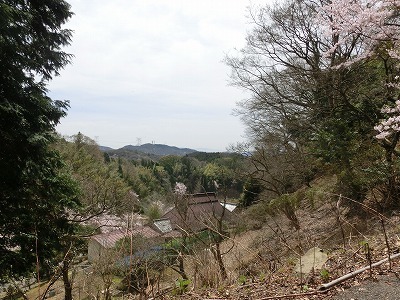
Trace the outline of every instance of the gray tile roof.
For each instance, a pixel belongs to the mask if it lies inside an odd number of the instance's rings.
[[[169,219],[157,219],[159,220],[154,220],[154,224],[157,228],[158,229],[164,234],[172,231],[172,228],[171,223]]]
[[[152,238],[160,236],[161,235],[154,230],[147,226],[136,226],[131,230],[117,230],[110,232],[92,236],[92,239],[96,241],[105,248],[111,248],[115,246],[118,241],[125,237],[129,237],[131,235],[136,236],[140,235],[146,238]]]

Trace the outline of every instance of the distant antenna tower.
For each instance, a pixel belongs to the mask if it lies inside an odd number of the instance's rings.
[[[137,146],[141,146],[142,142],[142,139],[139,137],[136,138]]]

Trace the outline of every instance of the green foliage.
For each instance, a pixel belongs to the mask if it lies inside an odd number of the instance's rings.
[[[338,181],[336,175],[331,175],[327,174],[313,181],[310,187],[308,187],[303,190],[304,194],[304,200],[305,198],[312,209],[316,208],[326,202],[330,200],[333,194],[335,194]]]
[[[239,205],[242,207],[246,207],[251,205],[256,201],[259,199],[259,194],[261,193],[262,189],[261,183],[251,177],[251,178],[247,180],[244,184],[243,189],[243,193],[242,193],[240,198]]]
[[[239,159],[238,156],[233,155],[216,159],[208,163],[203,167],[202,172],[202,186],[206,191],[210,191],[219,192],[223,195],[229,197],[237,197],[239,196],[243,186],[243,182],[241,177],[242,171],[242,159]]]
[[[158,219],[161,217],[162,213],[160,207],[155,204],[151,204],[150,206],[145,209],[145,215],[149,218],[150,222],[151,222],[156,219]]]
[[[377,149],[377,144],[371,142],[370,132],[366,132],[368,127],[370,131],[374,124],[366,122],[356,121],[356,116],[346,118],[346,112],[341,112],[340,117],[335,115],[331,116],[324,121],[323,129],[320,130],[316,136],[317,140],[313,145],[314,154],[322,159],[326,163],[330,165],[338,176],[338,181],[337,192],[353,199],[361,201],[365,197],[368,187],[373,186],[366,183],[368,180],[371,184],[371,177],[365,171],[369,168],[374,168],[375,162],[381,161],[382,155],[381,149]]]
[[[78,132],[78,135],[72,137],[72,142],[68,142],[64,140],[59,140],[55,146],[62,155],[67,164],[68,170],[79,184],[80,188],[80,198],[83,206],[80,212],[85,216],[106,212],[117,214],[121,214],[127,211],[136,211],[138,205],[137,200],[132,194],[129,186],[120,175],[114,165],[105,162],[96,142]]]
[[[320,274],[321,278],[323,281],[324,282],[328,282],[330,278],[330,274],[328,270],[323,268],[323,269],[320,270]]]
[[[250,222],[257,222],[261,224],[264,223],[267,216],[274,216],[280,213],[284,214],[295,228],[299,230],[300,226],[299,221],[296,214],[296,211],[306,196],[304,190],[298,190],[300,191],[290,194],[285,194],[275,198],[271,200],[265,200],[258,203],[252,206],[247,210],[247,214]]]
[[[103,155],[104,156],[104,160],[106,163],[110,163],[111,161],[111,159],[108,153],[106,152],[104,152]]]
[[[175,186],[176,182],[183,182],[188,189],[188,193],[192,193],[199,192],[200,186],[200,179],[201,175],[200,170],[200,163],[197,159],[186,156],[184,157],[170,155],[163,157],[159,160],[159,163],[164,169],[168,175],[170,181],[171,187]]]
[[[300,227],[299,221],[296,215],[296,211],[303,197],[302,193],[297,192],[292,194],[285,194],[273,200],[269,204],[269,210],[271,215],[274,215],[278,211],[282,213],[290,220],[292,225],[297,229],[301,228]]]
[[[184,279],[180,278],[178,279],[177,279],[175,283],[175,287],[173,290],[172,294],[175,295],[180,295],[184,294],[187,290],[191,282],[189,279]]]
[[[138,194],[140,199],[145,199],[154,193],[164,194],[166,191],[171,190],[171,188],[165,173],[162,167],[155,165],[151,168],[149,168],[121,159],[121,168],[123,171],[123,177],[124,179],[134,191]]]
[[[241,226],[245,226],[246,227],[241,229],[244,230],[248,227],[254,229],[260,229],[268,217],[271,216],[272,211],[269,206],[269,202],[265,200],[263,200],[247,208],[245,212],[246,220],[246,222],[241,222]]]
[[[70,7],[66,2],[59,0],[37,1],[13,1],[5,0],[0,3],[0,138],[1,142],[0,153],[0,233],[0,280],[6,276],[16,276],[33,270],[36,260],[36,251],[41,254],[37,256],[44,271],[61,247],[61,237],[74,231],[69,221],[66,211],[80,206],[76,196],[78,188],[67,172],[63,172],[63,164],[58,154],[49,147],[55,136],[55,127],[66,113],[68,102],[62,101],[54,101],[47,96],[46,83],[68,63],[71,56],[59,49],[69,44],[72,32],[61,27],[71,16]]]
[[[261,200],[246,209],[245,214],[246,218],[246,222],[242,222],[253,228],[260,228],[269,216],[273,216],[282,213],[291,221],[293,226],[299,225],[296,215],[296,210],[300,207],[305,207],[309,206],[314,209],[319,207],[334,197],[336,198],[335,194],[337,183],[337,179],[335,175],[325,175],[313,181],[309,187],[305,186],[293,193],[280,196],[272,199],[264,198],[264,192],[260,196]]]
[[[189,254],[194,253],[195,250],[199,248],[203,248],[211,244],[213,239],[213,232],[205,230],[198,233],[180,238],[175,238],[169,241],[163,245],[163,249],[170,250],[173,252],[178,253],[181,251],[184,253]]]
[[[11,285],[10,284],[7,288],[5,297],[2,299],[7,300],[14,300],[19,299],[23,297],[23,293],[15,287],[14,287]]]
[[[315,21],[322,2],[290,0],[273,6],[268,5],[254,12],[253,27],[249,32],[246,46],[234,57],[227,57],[226,62],[232,69],[232,83],[251,92],[251,97],[240,103],[237,111],[247,125],[251,148],[245,153],[250,153],[248,173],[263,183],[264,193],[269,192],[268,199],[292,193],[304,184],[309,184],[318,171],[328,170],[337,176],[336,192],[358,201],[363,201],[371,190],[379,191],[382,208],[399,205],[400,186],[397,148],[400,134],[387,141],[374,139],[374,126],[383,118],[381,108],[385,105],[392,105],[398,97],[398,89],[388,83],[399,75],[398,60],[377,49],[378,54],[355,62],[351,59],[362,46],[362,39],[355,39],[352,47],[336,47],[333,52],[329,45],[335,44],[340,36],[329,37],[322,34]],[[379,177],[373,170],[379,170]],[[334,54],[327,57],[326,53]]]
[[[242,189],[242,181],[240,177],[240,169],[244,158],[235,154],[219,154],[213,158],[213,162],[206,164],[202,161],[190,156],[183,157],[171,155],[162,157],[157,161],[146,159],[128,161],[124,158],[112,159],[108,163],[109,167],[116,169],[120,175],[124,180],[139,197],[142,205],[141,211],[147,211],[154,201],[154,195],[159,195],[163,204],[174,202],[173,190],[177,182],[182,182],[187,188],[187,193],[197,193],[207,191],[216,191],[216,183],[219,187],[219,192],[221,192],[229,197],[238,197]]]
[[[212,162],[217,159],[219,159],[225,156],[223,153],[217,153],[219,152],[214,153],[200,152],[195,152],[188,154],[188,157],[192,157],[195,158],[200,161],[208,163]]]
[[[244,285],[246,284],[247,278],[246,276],[242,274],[242,275],[239,276],[238,281],[240,285]]]

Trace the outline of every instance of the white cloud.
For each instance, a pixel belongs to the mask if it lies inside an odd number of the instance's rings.
[[[246,96],[240,91],[227,85],[229,70],[222,62],[224,55],[234,48],[241,48],[244,44],[247,27],[246,8],[250,3],[246,0],[200,0],[68,0],[75,15],[65,27],[75,30],[72,45],[66,50],[75,55],[73,62],[50,83],[51,97],[58,99],[68,99],[72,102],[69,114],[57,129],[63,134],[73,134],[80,131],[93,138],[97,137],[100,144],[116,148],[128,144],[135,143],[137,137],[141,137],[143,142],[153,141],[182,147],[207,148],[222,151],[231,143],[242,140],[243,128],[239,119],[230,114],[236,102]]]

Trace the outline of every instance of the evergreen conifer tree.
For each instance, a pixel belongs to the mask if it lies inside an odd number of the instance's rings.
[[[62,237],[71,233],[72,227],[68,221],[68,211],[79,205],[76,186],[68,174],[62,171],[63,162],[57,152],[52,150],[50,146],[55,137],[55,127],[66,113],[68,101],[54,101],[47,96],[46,84],[69,62],[71,56],[63,51],[61,47],[69,45],[72,32],[61,27],[72,15],[69,4],[62,0],[1,0],[0,5],[0,222],[0,280],[10,276],[16,276],[34,270],[35,266],[40,266],[43,273],[47,264],[59,249]]]

